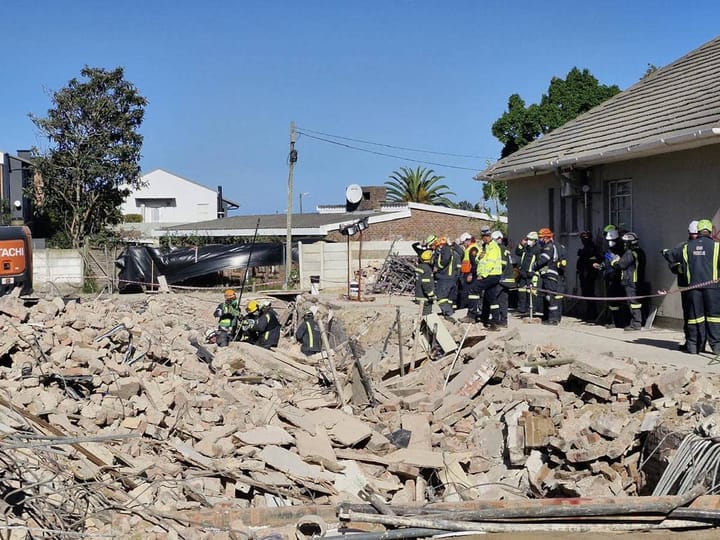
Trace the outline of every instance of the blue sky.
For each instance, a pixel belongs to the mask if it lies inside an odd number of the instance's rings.
[[[551,1],[435,1],[427,0],[303,1],[174,1],[3,0],[0,30],[0,150],[9,152],[47,144],[38,134],[27,113],[44,116],[50,104],[49,92],[63,87],[86,65],[110,69],[123,65],[127,77],[149,101],[144,122],[143,172],[160,167],[213,188],[222,184],[225,196],[240,203],[242,214],[286,212],[287,200],[289,125],[293,119],[300,128],[401,147],[477,156],[464,158],[348,143],[401,157],[391,158],[358,151],[300,136],[294,182],[294,212],[299,210],[299,193],[304,193],[303,208],[306,213],[319,204],[342,204],[347,184],[382,185],[394,169],[419,165],[402,157],[428,161],[455,194],[453,200],[481,201],[482,188],[471,176],[498,157],[502,145],[490,134],[491,125],[506,109],[508,96],[518,92],[527,103],[538,102],[553,76],[564,77],[572,67],[587,68],[604,84],[618,84],[622,90],[637,82],[650,64],[665,65],[719,35],[720,5],[717,0]]]

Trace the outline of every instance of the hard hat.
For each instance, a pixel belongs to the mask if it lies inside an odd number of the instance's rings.
[[[205,333],[205,337],[206,341],[210,341],[210,339],[214,338],[216,334],[216,332],[214,329],[210,329]]]
[[[314,317],[313,311],[311,309],[307,309],[303,314],[303,317],[306,319],[310,319]]]
[[[500,231],[494,231],[491,236],[493,240],[503,239],[504,237],[502,232]]]
[[[232,299],[236,298],[236,294],[234,290],[232,289],[226,289],[224,292],[224,298],[227,299]]]
[[[607,233],[612,230],[617,230],[617,228],[616,226],[612,224],[609,224],[604,227],[603,232]]]
[[[696,220],[694,220],[689,223],[688,228],[688,233],[693,234],[697,234],[698,232],[698,223],[700,223]]]
[[[532,231],[528,233],[526,237],[529,240],[538,240],[539,237],[537,232],[533,231]]]
[[[424,245],[430,246],[434,244],[437,240],[437,236],[433,234],[429,234],[425,239]]]
[[[541,238],[551,238],[553,237],[553,233],[550,228],[544,227],[546,228],[541,228],[538,232],[538,236]]]
[[[607,230],[605,235],[605,239],[611,241],[617,240],[619,238],[619,234],[617,230],[618,229],[612,228],[614,229]]]
[[[429,262],[431,261],[433,256],[433,252],[430,250],[424,250],[420,255],[420,260],[423,262]]]
[[[622,236],[622,240],[625,242],[631,243],[635,242],[636,244],[638,241],[638,237],[635,233],[630,231],[626,233]]]
[[[459,240],[460,242],[464,242],[471,239],[473,237],[467,232],[465,232],[460,235]]]
[[[713,226],[711,221],[707,219],[703,219],[698,222],[698,230],[699,232],[705,230],[709,232],[712,232]]]
[[[489,227],[485,226],[483,227],[482,227],[480,232],[481,236],[491,235],[491,230]]]
[[[247,305],[246,309],[248,313],[253,313],[257,311],[259,307],[259,303],[255,300],[251,300]]]

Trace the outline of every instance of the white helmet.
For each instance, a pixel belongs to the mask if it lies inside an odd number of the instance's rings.
[[[612,229],[607,231],[605,235],[605,239],[609,241],[614,241],[618,239],[619,238],[619,234],[617,230],[618,229]]]

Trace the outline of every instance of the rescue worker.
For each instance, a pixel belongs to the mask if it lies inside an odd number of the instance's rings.
[[[599,263],[598,252],[590,231],[582,231],[579,235],[583,246],[578,250],[577,255],[576,275],[580,284],[581,295],[588,298],[595,298],[595,289],[598,271],[593,265]],[[585,300],[585,307],[583,319],[587,321],[594,321],[597,317],[597,308],[595,300]]]
[[[321,337],[319,326],[315,320],[313,310],[307,309],[303,316],[303,322],[298,325],[295,335],[296,340],[301,343],[301,352],[309,356],[316,353],[321,352],[322,348]]]
[[[433,257],[433,268],[435,280],[435,292],[441,313],[445,318],[452,319],[454,312],[452,296],[456,286],[456,270],[455,253],[445,237],[440,237],[436,242]]]
[[[562,264],[561,256],[554,240],[554,233],[548,228],[542,228],[538,232],[540,247],[532,271],[539,275],[539,287],[545,290],[544,294],[545,300],[543,324],[554,325],[559,325],[562,317],[562,287],[560,271]]]
[[[538,306],[533,306],[533,300],[536,294],[531,290],[532,270],[539,249],[537,232],[531,231],[521,241],[517,246],[515,250],[516,257],[518,258],[518,274],[517,283],[518,297],[517,314],[522,317],[529,316],[532,309],[536,310]]]
[[[611,264],[612,260],[622,255],[622,242],[618,242],[619,236],[617,229],[613,226],[607,226],[612,227],[605,232],[605,236],[606,248],[603,254],[603,261],[593,265],[593,267],[603,272],[603,278],[605,285],[605,296],[615,298],[624,296],[624,289],[621,282],[621,273],[619,269]],[[607,313],[604,324],[606,328],[625,327],[622,317],[620,300],[609,300],[607,303]]]
[[[236,332],[238,322],[241,317],[241,311],[238,305],[236,294],[233,289],[226,289],[224,292],[224,301],[218,305],[214,312],[214,317],[218,319],[218,326],[221,331],[229,333],[232,339]],[[218,345],[220,345],[220,340],[224,340],[224,338],[218,338]]]
[[[480,251],[480,247],[473,236],[468,233],[463,233],[466,235],[463,242],[464,246],[464,251],[461,263],[461,279],[463,283],[461,290],[461,295],[459,303],[459,309],[468,307],[468,301],[469,291],[472,283],[476,277],[476,273],[477,257]]]
[[[496,288],[496,302],[499,307],[499,317],[497,321],[494,321],[497,326],[503,327],[507,327],[508,321],[509,294],[511,290],[515,289],[516,285],[514,270],[513,258],[510,250],[506,245],[504,236],[501,231],[494,231],[491,236],[501,249],[502,258],[501,262],[502,268],[502,272],[499,284]]]
[[[247,315],[243,321],[241,327],[247,337],[247,341],[255,345],[268,349],[277,347],[279,340],[281,327],[276,313],[269,304],[260,305],[256,300],[251,300],[246,307]]]
[[[479,322],[481,318],[481,299],[486,297],[490,310],[490,320],[487,326],[487,330],[494,331],[500,330],[496,323],[499,319],[499,306],[496,300],[495,287],[499,284],[502,272],[502,253],[497,243],[492,240],[491,232],[488,228],[481,231],[482,248],[477,257],[476,278],[471,285],[468,297],[468,321]]]
[[[641,267],[641,262],[638,255],[637,250],[639,246],[639,241],[637,235],[633,232],[626,232],[621,239],[623,242],[624,250],[622,256],[616,256],[611,262],[612,266],[620,270],[620,280],[625,294],[628,298],[627,303],[630,314],[630,320],[628,325],[623,328],[627,331],[638,331],[642,329],[642,312],[641,314],[642,303],[633,297],[637,295],[637,289]]]
[[[453,309],[456,310],[460,307],[463,288],[462,268],[462,264],[464,256],[464,249],[465,235],[470,236],[469,233],[464,233],[452,243],[451,246],[454,251],[456,269],[455,272],[455,284],[452,295],[453,303]]]
[[[432,269],[433,251],[426,248],[419,256],[417,265],[415,268],[415,301],[418,303],[423,302],[423,307],[422,316],[432,313],[432,305],[436,298],[434,287],[433,268]]]
[[[687,270],[683,256],[683,249],[687,242],[698,238],[698,220],[693,220],[688,225],[688,236],[687,241],[682,242],[671,249],[665,249],[662,251],[663,257],[667,260],[670,271],[677,276],[677,284],[679,288],[684,288],[688,286]],[[679,351],[688,352],[688,341],[689,331],[688,327],[690,294],[688,290],[681,290],[681,304],[683,315],[683,329],[685,342],[679,346]],[[705,350],[705,343],[700,343],[698,349]]]
[[[717,281],[720,273],[720,244],[711,237],[713,226],[711,220],[703,219],[698,222],[698,237],[693,240],[689,240],[683,248],[683,256],[687,269],[687,279],[690,287],[698,287],[689,290],[689,311],[687,352],[698,354],[704,352],[704,342],[708,342],[714,354],[720,354],[720,285]]]
[[[423,242],[416,241],[410,245],[419,257],[423,251],[428,250],[434,251],[435,245],[438,239],[436,235],[430,234],[425,238]]]

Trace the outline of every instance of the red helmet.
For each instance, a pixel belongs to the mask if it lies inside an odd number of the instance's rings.
[[[539,239],[540,238],[548,238],[552,239],[553,237],[553,232],[548,228],[541,228],[538,232]]]

